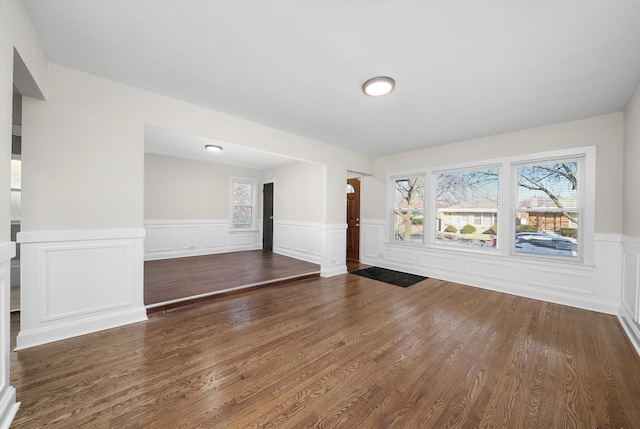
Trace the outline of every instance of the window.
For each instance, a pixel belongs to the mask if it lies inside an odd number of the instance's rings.
[[[232,211],[231,215],[232,221],[232,229],[255,229],[256,204],[256,195],[257,183],[255,180],[238,178],[232,178],[231,190],[232,200]]]
[[[393,221],[393,239],[397,241],[418,242],[424,242],[423,224],[424,218],[424,186],[425,180],[424,175],[417,175],[394,179],[394,195],[393,193],[394,204],[392,217]]]
[[[484,161],[484,165],[464,164],[428,169],[423,173],[399,173],[388,177],[389,206],[387,219],[390,242],[398,244],[410,242],[432,248],[449,249],[533,258],[545,258],[565,262],[579,262],[590,266],[594,260],[595,192],[595,147],[582,147],[533,154],[513,156]],[[425,195],[434,195],[426,200]],[[423,224],[429,227],[423,231]]]
[[[550,255],[570,257],[578,257],[580,251],[578,244],[581,206],[580,187],[581,158],[572,158],[515,165],[515,173],[517,193],[515,215],[515,252],[539,255]]]
[[[14,155],[11,161],[11,221],[20,221],[21,213],[21,159],[16,159]]]
[[[499,203],[499,167],[456,171],[438,172],[434,173],[436,188],[436,221],[435,242],[443,244],[451,244],[487,248],[496,247],[497,239],[497,223]]]

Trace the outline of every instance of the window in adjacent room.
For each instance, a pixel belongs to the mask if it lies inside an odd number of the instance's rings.
[[[20,155],[13,155],[11,162],[11,222],[20,222],[21,214],[21,164]]]
[[[239,178],[232,178],[231,190],[232,198],[232,211],[231,215],[232,219],[232,229],[255,229],[256,203],[256,195],[257,183],[255,180]]]

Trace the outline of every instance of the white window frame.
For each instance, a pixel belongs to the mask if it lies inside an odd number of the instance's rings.
[[[230,231],[242,232],[251,231],[255,231],[256,229],[258,210],[258,200],[257,196],[258,192],[258,180],[249,178],[239,177],[231,177],[229,191],[230,210],[229,219]],[[236,207],[234,199],[234,184],[249,184],[252,186],[251,205],[250,204],[252,214],[251,219],[251,224],[249,227],[237,228],[234,223],[234,208]]]
[[[588,190],[585,182],[588,176],[595,176],[595,163],[593,159],[593,173],[587,172],[587,153],[574,153],[563,156],[556,152],[556,156],[550,156],[511,162],[511,177],[513,194],[511,200],[511,209],[509,217],[512,223],[510,230],[515,233],[515,213],[523,211],[518,206],[518,167],[551,164],[563,162],[577,162],[577,179],[578,183],[577,196],[577,206],[575,210],[578,214],[579,223],[577,227],[578,253],[576,257],[570,257],[564,256],[558,257],[515,251],[515,240],[511,240],[509,248],[510,255],[518,257],[524,256],[532,258],[552,260],[565,259],[569,262],[575,262],[582,263],[588,261],[593,264],[593,250],[587,252],[585,244],[593,241],[593,232],[595,213],[595,203],[590,207],[586,206]],[[585,227],[585,217],[589,218],[592,228],[591,239],[585,241],[585,235],[588,231]],[[590,190],[594,193],[591,201],[595,202],[595,183]],[[560,209],[553,208],[547,212],[560,212]]]
[[[437,208],[437,177],[442,174],[471,171],[478,171],[496,169],[498,170],[498,211],[495,213],[498,220],[498,238],[501,234],[501,229],[499,223],[502,217],[501,210],[503,203],[502,163],[490,162],[491,163],[473,164],[466,164],[463,166],[458,166],[446,168],[440,168],[432,170],[430,174],[432,183],[432,188],[431,193],[433,196],[431,203],[433,212],[432,214],[433,218],[431,236],[431,244],[436,247],[459,249],[481,252],[489,252],[496,253],[498,246],[494,247],[474,247],[461,244],[451,243],[440,243],[436,241],[436,224],[437,220],[436,216]],[[475,217],[473,210],[466,213],[469,214]]]
[[[15,217],[13,211],[10,212],[11,222],[20,222],[21,218],[22,207],[21,200],[21,182],[19,187],[15,187],[11,186],[10,193],[12,198],[14,194],[17,195],[19,200],[20,200],[18,210],[19,208],[19,213]],[[10,161],[17,161],[21,172],[22,167],[21,160],[21,155],[17,155],[13,154]],[[13,162],[11,168],[11,174],[13,174]],[[13,206],[13,203],[10,204]],[[13,207],[10,208],[13,209]]]
[[[594,266],[596,161],[596,146],[588,146],[490,159],[468,163],[455,164],[387,174],[387,186],[386,221],[388,234],[385,240],[386,244],[400,246],[417,246],[445,251],[479,253],[489,256],[511,257],[526,260],[545,260],[556,263]],[[515,211],[517,204],[516,165],[550,163],[562,159],[581,160],[578,173],[580,200],[578,234],[579,257],[571,258],[559,256],[545,256],[519,252],[515,253]],[[499,188],[498,227],[497,248],[480,248],[476,249],[462,245],[441,244],[435,242],[436,215],[436,191],[435,175],[448,171],[479,170],[496,167],[500,168]],[[423,243],[394,240],[393,215],[395,200],[395,180],[419,175],[425,175],[425,189]]]
[[[422,246],[427,240],[428,229],[427,216],[427,211],[429,206],[428,191],[430,188],[428,180],[428,175],[423,171],[416,171],[390,176],[388,180],[389,186],[387,210],[389,218],[388,223],[389,227],[390,241],[404,245],[417,245]],[[395,237],[395,227],[393,224],[395,209],[395,205],[396,189],[395,184],[397,180],[415,178],[422,177],[424,181],[424,197],[422,213],[423,215],[423,236],[422,241],[409,241],[397,240]]]

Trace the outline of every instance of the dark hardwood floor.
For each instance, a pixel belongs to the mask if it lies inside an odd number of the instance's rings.
[[[171,311],[152,313],[148,321],[11,353],[11,384],[17,388],[17,399],[23,403],[11,428],[373,428],[640,428],[640,361],[624,336],[615,316],[607,315],[430,279],[405,289],[350,274],[326,278],[314,277],[219,296]],[[11,324],[15,336],[17,315]]]
[[[319,274],[320,270],[319,265],[261,250],[247,251],[151,261],[144,262],[144,302],[147,308],[175,302],[186,301],[243,288],[262,285],[285,280]]]

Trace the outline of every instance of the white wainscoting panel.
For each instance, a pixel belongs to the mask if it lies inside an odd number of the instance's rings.
[[[321,277],[330,277],[341,274],[347,273],[346,258],[346,234],[347,224],[323,224],[322,229],[322,246]]]
[[[361,223],[362,263],[369,264],[488,289],[611,314],[617,314],[620,301],[621,280],[621,237],[617,235],[595,234],[595,264],[591,266],[515,256],[492,249],[487,252],[470,249],[388,242],[385,221],[376,219],[363,219]]]
[[[317,264],[321,264],[322,260],[322,240],[323,224],[312,222],[306,222],[279,220],[274,220],[274,233],[273,252],[279,254]]]
[[[11,242],[0,243],[0,334],[1,338],[0,351],[0,428],[9,428],[10,425],[18,409],[19,405],[16,401],[16,391],[14,387],[10,385],[10,325],[9,321],[10,303],[10,272],[11,258],[15,256],[15,243]]]
[[[639,355],[640,355],[640,240],[625,237],[623,240],[623,248],[622,301],[620,306],[619,317],[622,325]]]
[[[145,243],[145,255],[151,253],[171,252],[173,250],[174,234],[174,228],[170,225],[145,225],[146,232]]]
[[[385,220],[366,219],[362,219],[360,225],[360,238],[361,260],[369,258],[375,259],[384,257],[383,245],[385,238]]]
[[[17,237],[21,245],[21,325],[17,340],[17,350],[71,337],[81,335],[147,319],[143,301],[143,251],[144,229],[128,229],[126,230],[21,232]]]
[[[146,232],[144,260],[152,260],[230,252],[262,249],[262,237],[261,230],[231,231],[229,225],[229,220],[203,219],[205,220],[145,220],[144,225]]]

